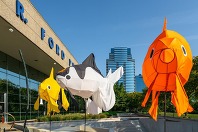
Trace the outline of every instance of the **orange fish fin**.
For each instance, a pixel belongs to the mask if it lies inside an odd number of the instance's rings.
[[[151,92],[151,88],[149,88],[142,103],[141,106],[144,107],[145,107],[145,106],[147,102]]]
[[[152,102],[152,104],[149,110],[149,113],[154,120],[157,121],[157,117],[158,105],[158,98],[160,94],[160,92],[158,92],[155,98]],[[155,93],[156,93],[156,92],[155,91]]]
[[[153,89],[152,94],[152,102],[154,102],[156,95],[157,91],[154,91]]]
[[[179,108],[179,106],[176,96],[174,92],[171,92],[172,96],[171,94],[171,101],[174,106],[175,106],[177,113],[178,117],[182,116],[181,115]]]
[[[172,94],[171,102],[173,103],[176,108],[177,113],[179,117],[184,113],[187,112],[192,112],[193,110],[192,106],[189,103],[187,95],[183,86],[181,82],[178,77],[177,75],[176,80],[176,88]]]
[[[191,107],[190,103],[187,109],[187,112],[192,112],[194,110],[192,106]]]
[[[165,16],[164,21],[163,31],[165,31],[166,30],[167,20]]]

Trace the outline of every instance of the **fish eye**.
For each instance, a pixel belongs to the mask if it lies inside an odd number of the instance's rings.
[[[49,84],[47,87],[50,91],[51,88]]]
[[[70,80],[69,79],[71,78],[70,75],[66,75],[66,79]]]
[[[154,53],[154,49],[153,48],[150,54],[150,58],[152,58]]]
[[[185,48],[182,44],[181,46],[184,56],[187,56],[187,53]]]

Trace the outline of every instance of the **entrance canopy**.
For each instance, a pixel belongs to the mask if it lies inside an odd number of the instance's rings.
[[[1,51],[14,58],[21,61],[19,53],[19,48],[22,51],[26,64],[48,75],[52,67],[54,67],[55,73],[64,68],[59,64],[52,58],[41,49],[38,47],[25,36],[22,34],[11,25],[5,20],[1,17],[0,18],[0,37],[1,35],[0,44],[0,51]]]

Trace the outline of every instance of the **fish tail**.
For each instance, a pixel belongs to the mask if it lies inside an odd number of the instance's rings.
[[[124,72],[123,69],[122,65],[121,67],[118,68],[115,72],[111,73],[108,74],[107,78],[108,78],[110,82],[114,83],[118,81],[122,76]]]

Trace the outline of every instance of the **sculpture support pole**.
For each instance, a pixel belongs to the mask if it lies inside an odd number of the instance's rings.
[[[27,95],[27,106],[26,111],[24,124],[24,128],[23,132],[25,132],[26,128],[27,116],[29,109],[29,89],[28,80],[28,76],[25,62],[23,58],[23,56],[21,51],[19,48],[19,52],[21,59],[22,60],[25,71],[26,81]]]
[[[166,93],[165,91],[164,98],[164,132],[166,132]]]
[[[85,120],[84,131],[86,131],[86,118],[87,106],[86,106],[88,99],[85,98],[84,101],[85,99]]]
[[[51,111],[50,113],[50,132],[51,132]]]

